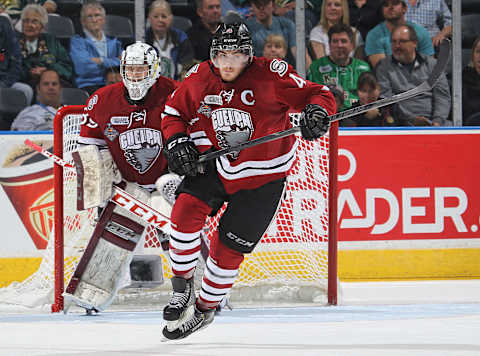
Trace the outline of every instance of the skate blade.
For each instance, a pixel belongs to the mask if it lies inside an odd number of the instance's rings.
[[[168,321],[166,324],[167,330],[170,332],[174,331],[174,330],[179,328],[185,321],[192,317],[194,313],[194,307],[195,306],[191,305],[184,312],[178,320],[172,321]]]

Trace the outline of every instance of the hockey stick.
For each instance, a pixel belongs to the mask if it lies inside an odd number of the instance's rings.
[[[151,225],[166,233],[170,233],[171,226],[171,222],[170,218],[143,203],[119,187],[114,185],[113,190],[114,194],[110,199],[113,203],[127,210]],[[24,143],[46,157],[52,160],[59,165],[69,169],[75,169],[75,167],[71,164],[59,157],[41,147],[27,138]]]
[[[444,40],[440,45],[440,50],[438,59],[428,79],[416,87],[402,93],[397,94],[390,97],[343,111],[330,116],[329,117],[330,122],[335,122],[347,118],[355,116],[373,109],[379,108],[397,103],[408,99],[431,90],[437,83],[441,75],[445,70],[449,61],[451,48],[450,40]],[[235,152],[264,143],[276,140],[296,133],[300,131],[300,127],[296,126],[285,130],[274,133],[249,141],[240,144],[235,146],[226,148],[205,154],[200,156],[198,162],[203,162],[214,159],[229,153]]]

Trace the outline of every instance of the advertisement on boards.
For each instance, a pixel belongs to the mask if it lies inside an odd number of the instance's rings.
[[[48,240],[53,227],[54,208],[53,193],[53,166],[52,162],[23,143],[27,135],[2,135],[2,142],[3,149],[0,155],[0,185],[9,202],[2,202],[2,211],[14,209],[24,226],[28,235],[27,238],[31,239],[36,249],[44,249],[47,245]],[[38,144],[50,150],[53,148],[53,137],[48,135],[27,136]],[[15,231],[15,227],[9,225],[18,223],[10,220],[5,222],[3,228],[8,232]],[[10,236],[9,240],[13,245],[17,239],[21,240],[25,236]]]
[[[420,240],[425,239],[480,239],[480,188],[477,177],[480,173],[480,161],[477,154],[479,145],[479,130],[390,130],[388,131],[360,132],[346,131],[342,133],[339,150],[338,189],[338,224],[340,241]]]

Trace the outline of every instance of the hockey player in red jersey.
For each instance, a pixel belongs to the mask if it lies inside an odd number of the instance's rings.
[[[135,182],[149,190],[153,190],[156,178],[166,170],[167,164],[161,153],[163,144],[159,119],[168,96],[176,88],[177,82],[168,78],[158,75],[158,58],[154,48],[146,44],[138,42],[126,48],[122,55],[121,70],[122,81],[102,88],[97,91],[89,98],[85,110],[84,118],[78,142],[81,144],[98,146],[100,150],[108,149],[124,180]],[[136,59],[145,64],[138,65]]]
[[[328,116],[335,112],[335,100],[328,88],[303,79],[284,61],[253,57],[251,36],[244,24],[220,24],[212,40],[209,60],[193,67],[183,82],[167,101],[162,119],[162,131],[166,140],[164,151],[170,170],[185,177],[177,191],[177,197],[171,216],[173,229],[170,240],[170,257],[174,276],[171,280],[173,292],[170,302],[164,309],[163,316],[167,323],[162,334],[168,339],[181,339],[212,323],[215,308],[232,287],[245,254],[252,252],[273,218],[281,200],[285,185],[286,176],[295,159],[296,139],[292,136],[230,154],[204,164],[198,164],[199,153],[211,149],[221,149],[289,128],[290,124],[286,114],[289,109],[302,111],[300,123],[302,136],[309,141],[325,135],[329,128]],[[208,215],[214,215],[225,202],[229,202],[212,240],[199,296],[195,297],[192,278],[200,251],[200,233]]]
[[[156,187],[164,185],[157,183],[157,179],[168,172],[166,160],[162,153],[164,142],[162,136],[160,118],[167,98],[177,86],[177,82],[165,77],[159,76],[159,60],[154,48],[140,41],[127,47],[121,56],[120,69],[122,81],[99,89],[89,99],[85,107],[78,141],[80,149],[72,154],[77,171],[78,193],[77,205],[79,210],[98,207],[104,208],[88,245],[66,290],[65,298],[89,310],[103,310],[110,304],[121,285],[121,280],[129,265],[133,252],[146,230],[146,224],[133,214],[108,202],[112,194],[112,184],[118,184],[138,199],[159,211],[169,215],[173,199],[167,200]],[[179,177],[169,173],[168,178],[179,181]]]

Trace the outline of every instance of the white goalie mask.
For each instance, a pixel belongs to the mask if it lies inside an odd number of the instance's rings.
[[[124,84],[131,100],[140,100],[144,98],[150,88],[155,82],[159,75],[158,55],[153,47],[147,44],[141,42],[137,42],[129,46],[122,52],[120,63],[120,73]]]

